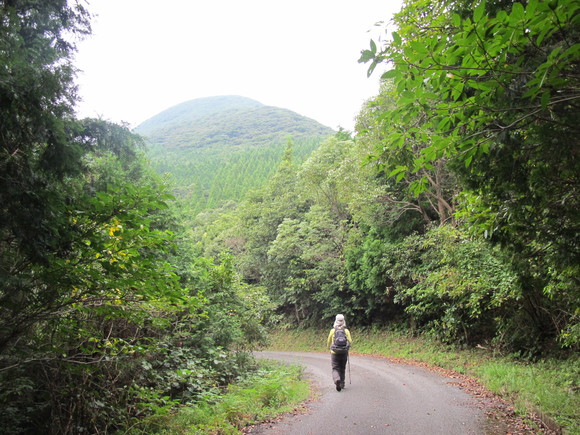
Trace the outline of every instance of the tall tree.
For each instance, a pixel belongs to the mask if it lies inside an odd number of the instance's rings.
[[[52,0],[40,2],[31,0],[0,1],[0,63],[3,67],[0,72],[0,166],[0,218],[3,242],[15,245],[36,261],[41,260],[47,252],[61,244],[66,232],[66,222],[53,217],[60,215],[52,183],[77,169],[82,150],[87,144],[76,139],[76,128],[72,119],[75,95],[74,70],[71,60],[74,49],[71,39],[76,35],[84,35],[89,31],[88,14],[79,3],[70,4],[65,0]]]
[[[558,334],[565,344],[580,343],[578,308],[580,301],[579,265],[580,261],[579,195],[580,181],[579,135],[580,68],[580,2],[576,0],[493,2],[474,0],[449,0],[442,2],[424,0],[406,3],[395,19],[397,30],[391,33],[392,40],[379,48],[375,42],[362,53],[361,61],[371,61],[370,73],[378,63],[387,62],[393,67],[382,77],[394,79],[397,95],[396,108],[387,115],[399,129],[385,138],[387,142],[408,146],[419,138],[427,145],[413,160],[413,166],[400,170],[417,172],[434,166],[442,159],[450,159],[466,190],[462,217],[470,221],[472,228],[510,248],[517,256],[529,309],[539,334],[548,337]],[[409,124],[422,119],[421,130]]]
[[[236,236],[243,238],[243,249],[238,259],[238,265],[243,276],[250,282],[261,282],[267,262],[268,245],[276,238],[278,226],[285,220],[296,217],[304,207],[304,203],[297,194],[296,186],[297,178],[297,169],[293,154],[293,141],[289,138],[281,161],[276,172],[264,187],[250,194],[239,210],[241,226],[235,230]]]
[[[400,214],[410,211],[421,214],[425,227],[436,221],[442,224],[454,221],[454,214],[456,202],[457,184],[448,167],[447,159],[441,159],[422,167],[416,165],[415,160],[421,159],[429,142],[429,130],[424,124],[429,115],[425,111],[409,125],[403,125],[384,115],[395,108],[396,92],[390,79],[382,83],[379,95],[366,102],[359,115],[357,125],[358,139],[370,147],[368,161],[374,164],[378,171],[390,178],[390,188],[385,190],[383,200],[394,213],[398,210]],[[406,138],[402,136],[401,131],[413,131],[413,134]]]

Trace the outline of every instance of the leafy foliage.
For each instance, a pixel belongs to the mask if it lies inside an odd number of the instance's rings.
[[[394,280],[396,291],[395,301],[404,304],[406,312],[410,314],[415,327],[431,331],[445,341],[452,343],[465,343],[473,345],[500,335],[522,298],[517,276],[498,250],[490,248],[483,240],[470,240],[457,230],[447,226],[441,226],[430,231],[423,237],[412,236],[406,239],[397,253],[398,259],[392,259]],[[408,264],[415,264],[421,267],[404,268]],[[399,283],[400,277],[406,277],[409,281]]]
[[[0,140],[0,315],[0,432],[5,433],[96,433],[117,431],[148,415],[167,411],[179,403],[195,401],[227,384],[251,365],[246,350],[264,337],[261,323],[267,314],[268,300],[261,289],[240,282],[229,263],[187,257],[189,244],[169,205],[173,199],[166,183],[150,169],[141,150],[142,141],[125,127],[93,119],[77,120],[73,118],[74,89],[71,57],[74,47],[67,39],[88,32],[88,13],[77,4],[58,0],[42,2],[21,0],[0,3],[0,118],[2,125]],[[262,302],[256,309],[253,299]]]
[[[4,66],[0,72],[0,123],[2,130],[0,137],[0,204],[0,220],[10,234],[2,234],[3,241],[11,237],[11,242],[36,260],[42,259],[48,250],[57,248],[66,224],[64,219],[49,221],[51,216],[59,213],[53,209],[52,204],[63,199],[54,191],[52,183],[77,170],[76,164],[83,150],[83,142],[70,140],[75,127],[70,118],[72,113],[70,102],[74,97],[74,87],[72,83],[73,69],[69,54],[72,46],[66,35],[85,34],[88,30],[87,13],[78,6],[73,8],[58,0],[51,0],[38,7],[31,1],[2,2],[0,6],[0,64]]]
[[[391,147],[411,150],[418,139],[426,145],[408,166],[402,166],[389,174],[420,173],[446,160],[460,178],[464,193],[460,216],[469,222],[470,229],[500,243],[520,258],[517,263],[527,299],[533,302],[530,307],[537,322],[547,329],[543,336],[558,334],[569,345],[579,338],[574,332],[578,323],[579,287],[572,275],[577,275],[578,255],[578,204],[573,198],[577,198],[579,163],[576,151],[578,147],[578,64],[580,57],[578,38],[579,2],[539,1],[535,0],[509,3],[477,1],[432,1],[408,2],[394,20],[399,29],[392,33],[392,40],[380,48],[373,42],[369,50],[362,51],[361,62],[371,62],[369,73],[381,62],[389,62],[393,68],[382,76],[393,80],[397,98],[394,109],[384,115],[391,121],[384,139]],[[421,190],[426,183],[421,179],[415,188]]]

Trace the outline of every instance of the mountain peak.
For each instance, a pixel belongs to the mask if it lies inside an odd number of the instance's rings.
[[[287,109],[264,105],[256,100],[239,96],[217,96],[191,100],[177,105],[163,111],[139,125],[134,131],[147,138],[152,145],[166,149],[201,148],[213,147],[226,148],[242,145],[266,145],[284,141],[290,136],[295,140],[316,137],[326,137],[333,134],[333,130],[310,118],[305,117]]]
[[[188,202],[192,215],[202,210],[218,206],[223,201],[241,199],[247,191],[260,187],[276,171],[290,136],[293,141],[293,150],[296,161],[302,161],[326,138],[334,134],[333,130],[311,119],[284,108],[268,106],[248,98],[237,96],[222,96],[196,99],[173,106],[144,122],[136,128],[135,132],[145,137],[148,143],[148,154],[159,173],[172,173],[176,194]]]
[[[228,95],[224,96],[218,96],[199,98],[184,102],[171,107],[148,119],[135,128],[135,132],[147,136],[148,133],[154,130],[163,129],[167,126],[190,122],[202,118],[213,115],[218,113],[241,110],[263,106],[263,104],[253,99],[235,95]]]

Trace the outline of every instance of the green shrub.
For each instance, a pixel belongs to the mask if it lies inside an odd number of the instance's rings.
[[[142,421],[128,433],[135,434],[155,433],[162,434],[240,434],[242,429],[247,425],[266,420],[280,413],[290,411],[307,398],[310,392],[309,384],[302,377],[302,369],[297,366],[289,366],[269,361],[261,361],[256,371],[240,380],[237,384],[229,386],[225,394],[219,397],[215,397],[211,400],[201,401],[192,406],[184,406],[173,415],[156,415]]]

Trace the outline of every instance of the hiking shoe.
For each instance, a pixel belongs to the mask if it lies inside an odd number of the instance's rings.
[[[341,382],[341,389],[344,389],[345,387],[345,382],[343,382],[345,381]]]
[[[336,390],[340,392],[342,388],[341,383],[338,379],[335,384],[336,384]]]

